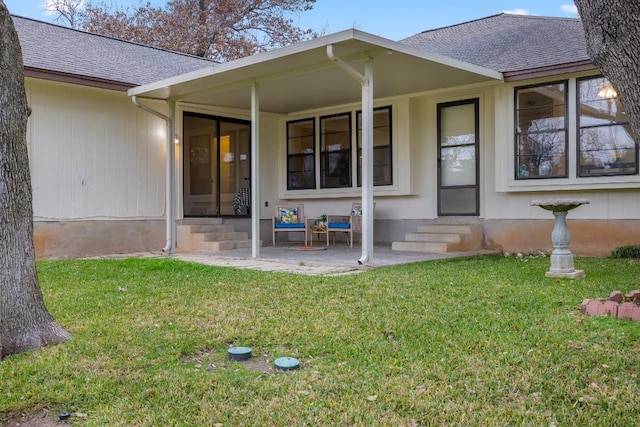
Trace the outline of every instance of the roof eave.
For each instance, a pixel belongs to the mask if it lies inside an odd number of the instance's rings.
[[[583,60],[574,62],[553,65],[522,70],[510,71],[504,72],[504,82],[512,82],[559,75],[587,71],[599,70],[590,60]]]
[[[134,83],[130,83],[98,78],[94,77],[74,74],[24,66],[24,76],[28,78],[33,78],[42,80],[46,80],[78,85],[124,92],[136,86]]]

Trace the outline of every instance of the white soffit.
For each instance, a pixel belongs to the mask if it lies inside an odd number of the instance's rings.
[[[287,113],[360,101],[361,95],[360,85],[330,60],[326,52],[326,46],[332,45],[335,54],[357,69],[362,70],[367,55],[373,58],[374,97],[379,98],[502,79],[502,73],[450,58],[422,51],[406,45],[356,30],[348,30],[222,64],[130,89],[128,93],[133,96],[181,101],[213,105],[229,108],[249,109],[251,100],[251,81],[260,82],[261,111]]]

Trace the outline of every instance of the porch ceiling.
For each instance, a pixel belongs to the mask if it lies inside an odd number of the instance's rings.
[[[494,80],[502,80],[502,75],[498,72],[438,55],[427,53],[408,46],[356,30],[349,30],[268,52],[210,67],[190,73],[130,89],[128,95],[148,98],[167,99],[238,109],[249,110],[251,106],[251,84],[254,80],[260,84],[260,111],[283,114],[361,101],[361,91],[359,84],[328,58],[325,47],[332,44],[334,53],[359,71],[363,72],[365,59],[370,55],[373,59],[373,77],[374,99]]]

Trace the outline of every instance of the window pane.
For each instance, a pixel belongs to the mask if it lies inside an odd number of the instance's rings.
[[[374,186],[387,185],[392,185],[393,181],[392,177],[391,122],[391,107],[383,107],[373,111],[373,156],[374,170],[373,172]],[[362,114],[359,110],[357,114],[358,140],[358,153],[357,174],[358,186],[362,186]]]
[[[351,114],[344,114],[338,116],[324,117],[320,119],[321,147],[321,188],[351,187]]]
[[[517,178],[542,177],[561,177],[566,176],[566,158],[565,151],[566,147],[564,130],[559,132],[551,132],[523,135],[518,137]]]
[[[313,189],[316,187],[315,180],[315,119],[305,120],[287,123],[287,190],[304,189]]]
[[[516,102],[517,106],[516,121],[517,126],[516,133],[516,179],[559,177],[566,177],[566,150],[567,140],[566,117],[566,83],[562,82],[553,84],[524,88],[516,90]]]
[[[475,185],[476,181],[476,172],[475,145],[469,146],[445,147],[441,149],[441,164],[442,172],[441,181],[442,186],[452,186]]]
[[[623,174],[634,174],[637,170],[637,155],[636,144],[632,138],[630,124],[622,125],[591,127],[580,129],[580,157],[579,172],[581,176]]]
[[[606,78],[598,78],[579,80],[579,97],[580,119],[580,126],[583,127],[601,125],[609,125],[619,123],[626,123],[628,119],[617,96],[617,94]]]
[[[631,135],[631,130],[625,113],[617,97],[617,93],[606,78],[602,77],[579,79],[578,85],[579,109],[580,113],[579,120],[579,147],[580,151],[579,162],[579,176],[634,174],[638,172],[637,149]]]
[[[475,105],[474,103],[446,107],[441,110],[440,125],[441,138],[440,142],[442,147],[462,145],[468,145],[475,144],[475,123]]]
[[[517,133],[526,133],[543,131],[564,129],[565,125],[565,83],[555,84],[517,90],[517,108],[518,112],[517,129]]]

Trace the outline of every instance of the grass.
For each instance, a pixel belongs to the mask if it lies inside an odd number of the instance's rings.
[[[586,270],[586,280],[545,279],[549,258],[482,257],[421,263],[374,270],[361,274],[329,277],[294,275],[198,265],[167,259],[45,261],[38,264],[41,285],[49,311],[75,338],[66,344],[7,358],[0,363],[0,421],[14,413],[44,407],[56,412],[71,411],[73,424],[93,426],[301,425],[555,425],[634,426],[640,423],[636,402],[640,393],[640,324],[604,317],[583,317],[578,310],[583,299],[605,297],[613,290],[628,291],[640,288],[640,260],[577,258],[575,267]],[[254,358],[273,360],[284,355],[299,358],[301,370],[284,372],[254,370],[226,358],[226,348],[236,345],[252,347]]]

